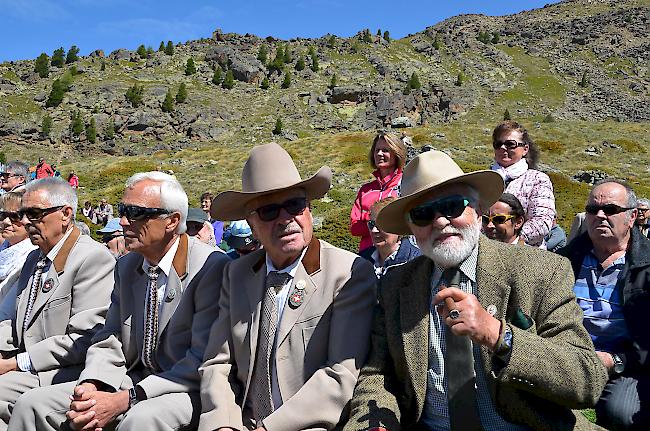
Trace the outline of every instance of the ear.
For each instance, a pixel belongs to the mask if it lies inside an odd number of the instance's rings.
[[[638,211],[635,207],[631,212],[630,214],[630,218],[629,223],[630,228],[633,228],[635,224],[636,220],[638,216]]]
[[[525,221],[523,217],[518,217],[515,219],[514,228],[514,229],[516,232],[521,229]]]
[[[175,232],[180,222],[181,216],[180,218],[180,213],[176,212],[175,212],[165,219],[168,221],[165,227],[166,232],[172,233]]]
[[[61,211],[62,213],[61,220],[65,222],[67,223],[65,224],[70,224],[74,218],[74,214],[72,208],[72,207],[66,205]]]
[[[524,151],[523,156],[526,156],[528,154],[529,150],[529,145],[526,145],[522,148],[524,148]]]

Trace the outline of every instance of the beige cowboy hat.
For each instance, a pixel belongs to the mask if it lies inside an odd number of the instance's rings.
[[[321,167],[316,174],[306,180],[302,179],[290,155],[279,145],[274,143],[258,146],[252,149],[242,171],[242,191],[226,191],[221,193],[213,199],[210,210],[212,218],[220,220],[238,220],[246,218],[248,214],[246,210],[246,204],[257,197],[292,188],[301,188],[305,190],[306,196],[309,201],[323,197],[330,190],[332,172],[328,166]]]
[[[504,189],[504,183],[502,178],[496,171],[486,170],[466,173],[446,154],[440,151],[428,151],[417,156],[404,167],[401,185],[401,197],[385,206],[377,216],[377,225],[384,231],[401,235],[408,235],[412,233],[407,220],[407,214],[410,209],[422,202],[421,198],[431,192],[452,184],[466,184],[477,190],[482,208],[486,209],[499,199]]]

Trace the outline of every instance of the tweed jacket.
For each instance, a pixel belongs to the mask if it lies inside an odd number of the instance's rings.
[[[17,284],[15,312],[12,319],[0,322],[0,351],[4,357],[13,357],[19,353],[27,351],[42,386],[75,380],[81,371],[92,336],[103,325],[110,298],[115,260],[105,247],[81,233],[74,227],[50,266],[48,272],[42,274],[41,283],[25,333],[23,326],[33,276],[41,251],[36,249],[28,255]]]
[[[286,304],[278,329],[275,355],[277,376],[283,404],[263,421],[267,431],[292,431],[310,429],[333,429],[346,418],[349,411],[347,407],[357,380],[359,370],[366,357],[369,344],[373,308],[376,302],[375,284],[376,278],[371,264],[358,256],[313,238],[291,283],[290,293],[298,281],[304,285],[305,298],[297,308]],[[258,343],[261,305],[264,297],[266,272],[265,253],[263,249],[230,262],[226,267],[218,321],[212,329],[205,362],[202,367],[201,393],[202,407],[199,430],[213,430],[223,427],[242,429],[255,427],[250,409],[245,408],[251,382]]]
[[[129,380],[141,387],[149,398],[175,392],[199,392],[198,368],[201,363],[211,325],[216,320],[221,277],[225,262],[230,260],[223,253],[183,233],[180,239],[167,282],[166,293],[159,319],[157,344],[154,359],[159,369],[155,374],[145,370],[141,360],[144,336],[144,318],[148,281],[148,275],[142,270],[143,256],[137,253],[129,253],[118,260],[115,275],[115,284],[105,326],[93,339],[93,343],[88,351],[85,368],[78,381],[91,380],[98,381],[115,390],[129,386]],[[173,297],[169,294],[173,289],[176,293]]]
[[[482,346],[481,355],[491,397],[498,412],[504,419],[539,430],[567,430],[590,426],[581,414],[574,415],[571,410],[595,405],[607,380],[607,372],[596,355],[590,338],[582,324],[582,313],[575,300],[571,268],[567,260],[554,254],[532,247],[515,246],[494,241],[481,236],[478,252],[477,279],[478,299],[483,306],[496,305],[496,317],[511,328],[513,336],[510,361],[504,366]],[[415,427],[422,415],[427,387],[429,303],[434,266],[431,260],[423,256],[388,273],[380,282],[378,307],[375,315],[369,359],[362,370],[351,405],[351,418],[345,427],[346,431],[367,429],[381,425],[391,431]],[[533,320],[533,325],[525,331],[512,323],[519,309]]]

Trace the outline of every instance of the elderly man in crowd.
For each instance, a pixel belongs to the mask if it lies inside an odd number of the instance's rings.
[[[650,200],[643,198],[638,199],[637,208],[637,217],[635,225],[638,227],[642,235],[646,237],[650,237],[650,221],[649,217],[650,205]]]
[[[113,218],[113,206],[107,202],[107,199],[103,198],[98,206],[95,210],[95,215],[97,219],[97,223],[102,225],[106,225],[109,220]]]
[[[370,356],[362,370],[351,405],[352,411],[346,430],[384,429],[392,431],[412,427],[437,430],[476,430],[571,429],[588,421],[580,414],[574,415],[570,409],[594,405],[606,381],[606,373],[581,322],[581,314],[573,295],[571,270],[568,260],[533,247],[515,247],[480,236],[481,214],[497,200],[503,191],[503,179],[490,170],[465,174],[450,157],[440,151],[429,151],[418,156],[405,167],[402,183],[402,196],[380,212],[377,221],[381,229],[398,234],[414,234],[424,255],[387,273],[381,281]]]
[[[624,182],[614,179],[606,179],[594,184],[585,209],[587,232],[579,236],[560,252],[569,258],[572,264],[575,277],[574,289],[578,302],[584,313],[584,325],[591,336],[599,357],[609,372],[609,379],[602,395],[596,406],[597,422],[610,429],[650,429],[650,332],[648,328],[648,313],[650,309],[650,241],[634,226],[637,215],[637,202],[633,190]]]
[[[10,425],[12,430],[47,429],[62,429],[67,418],[72,429],[95,429],[117,424],[120,430],[176,430],[197,425],[199,413],[199,368],[207,341],[210,327],[217,316],[217,306],[224,263],[230,260],[225,255],[185,234],[188,197],[175,178],[161,172],[134,174],[128,181],[118,210],[129,253],[117,262],[114,289],[105,327],[97,333],[88,352],[86,365],[77,383],[58,385],[31,392],[22,398],[16,406]]]
[[[28,255],[17,283],[17,296],[13,317],[0,323],[0,384],[0,429],[6,429],[14,404],[20,395],[33,388],[74,380],[79,376],[94,332],[103,325],[112,289],[114,261],[105,248],[87,236],[82,236],[73,223],[77,207],[77,196],[67,182],[52,177],[28,183],[18,212],[33,244],[39,248]]]
[[[97,230],[97,233],[102,235],[102,241],[116,260],[128,253],[121,224],[119,218],[113,218],[102,228]]]
[[[23,191],[28,178],[29,172],[28,174],[29,167],[27,164],[17,160],[15,160],[6,164],[2,173],[0,173],[0,188],[6,192],[10,192],[12,191],[19,192]]]
[[[243,170],[241,192],[230,191],[219,194],[212,204],[212,216],[224,220],[246,219],[263,248],[232,261],[226,267],[218,320],[211,331],[205,362],[202,367],[201,396],[203,410],[199,430],[203,431],[227,428],[281,430],[332,429],[347,417],[347,406],[368,348],[372,313],[375,302],[375,277],[370,263],[355,255],[314,238],[310,201],[322,197],[330,188],[331,170],[324,166],[311,178],[302,180],[289,154],[276,143],[253,148]]]

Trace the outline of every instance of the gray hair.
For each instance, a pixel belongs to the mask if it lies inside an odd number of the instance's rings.
[[[637,208],[638,204],[637,198],[635,193],[629,184],[625,181],[620,179],[614,178],[606,178],[596,182],[592,188],[592,192],[597,187],[604,184],[611,183],[615,183],[620,185],[624,187],[626,191],[627,199],[626,206],[633,209]]]
[[[75,191],[68,182],[56,177],[46,177],[26,183],[25,194],[37,192],[42,190],[46,192],[47,199],[50,205],[55,206],[70,206],[73,211],[73,220],[76,214],[78,205],[78,199]]]
[[[91,232],[90,229],[87,224],[81,221],[75,221],[74,223],[76,227],[80,230],[81,234],[84,235],[91,236]]]
[[[650,199],[643,198],[639,198],[638,200],[637,198],[637,207],[644,206],[650,208]]]
[[[156,190],[160,197],[160,203],[161,207],[171,212],[180,212],[180,221],[175,233],[179,234],[186,233],[186,222],[188,210],[188,198],[186,193],[181,185],[175,177],[165,173],[157,171],[134,173],[126,182],[126,188],[133,188],[137,183],[147,180],[160,183],[160,187]]]
[[[29,182],[29,166],[25,163],[18,160],[14,160],[7,163],[4,168],[4,172],[10,172],[16,175],[22,176],[25,180],[25,182]]]

